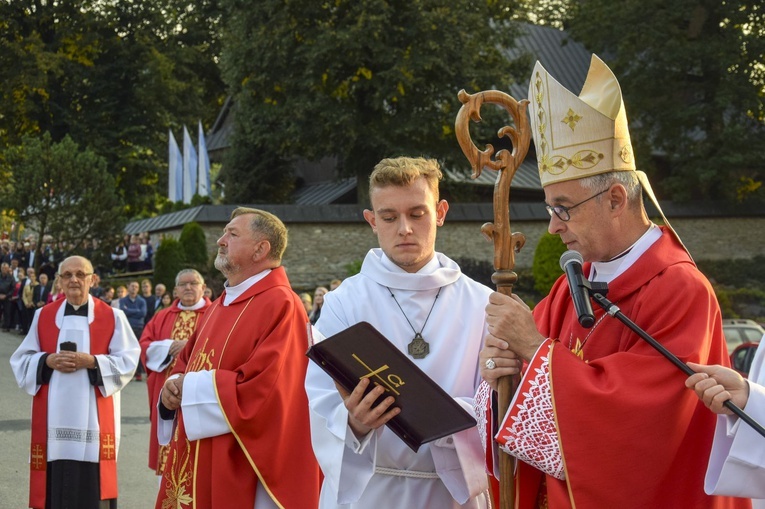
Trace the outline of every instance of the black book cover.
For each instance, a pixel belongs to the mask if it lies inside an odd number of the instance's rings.
[[[401,408],[401,412],[385,424],[412,449],[416,452],[421,445],[477,425],[475,419],[419,368],[401,351],[370,324],[366,322],[360,322],[310,347],[306,355],[319,366],[347,391],[351,392],[362,378],[366,377],[375,383],[368,386],[367,393],[377,384],[385,387],[386,391],[378,401],[390,396],[395,398],[394,406]]]

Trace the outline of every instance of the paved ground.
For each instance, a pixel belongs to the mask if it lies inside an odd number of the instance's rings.
[[[0,333],[0,452],[0,509],[21,509],[27,507],[29,483],[28,472],[31,397],[18,388],[9,365],[9,358],[24,338],[17,333]],[[153,508],[158,486],[156,478],[147,466],[149,427],[147,390],[145,382],[134,381],[122,390],[122,417],[121,440],[118,458],[119,509],[136,509]]]

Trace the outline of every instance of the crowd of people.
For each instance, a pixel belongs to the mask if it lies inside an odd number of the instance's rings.
[[[579,97],[564,88],[537,62],[529,88],[532,130],[551,231],[583,258],[582,274],[589,280],[609,285],[608,297],[628,316],[698,373],[689,378],[629,329],[597,308],[592,327],[582,326],[565,274],[532,312],[521,299],[491,290],[465,276],[456,262],[435,249],[437,231],[445,223],[450,204],[439,196],[440,166],[434,159],[400,157],[381,160],[368,180],[371,206],[362,213],[380,247],[368,251],[359,274],[300,295],[293,291],[281,261],[288,244],[287,228],[276,215],[257,209],[236,207],[217,244],[216,268],[227,278],[223,294],[208,299],[202,275],[190,268],[177,273],[171,299],[147,279],[96,297],[89,292],[99,281],[86,257],[65,258],[54,275],[63,295],[33,311],[25,339],[10,361],[19,386],[33,397],[30,461],[30,508],[117,506],[116,455],[119,438],[119,392],[145,365],[151,426],[149,466],[159,483],[155,507],[328,508],[495,508],[500,491],[512,488],[517,508],[749,508],[753,497],[765,497],[764,439],[727,412],[722,402],[730,399],[760,420],[763,416],[763,350],[759,351],[748,382],[729,368],[720,310],[713,291],[662,212],[645,175],[636,168],[618,80],[595,55]],[[389,427],[401,410],[384,386],[372,380],[382,367],[345,389],[306,357],[306,348],[362,321],[375,327],[477,421],[477,425],[411,449]],[[506,414],[498,413],[499,380],[517,375],[519,383]],[[507,485],[499,481],[498,460],[508,454],[518,460]],[[643,192],[653,201],[664,223],[655,225],[645,211]]]

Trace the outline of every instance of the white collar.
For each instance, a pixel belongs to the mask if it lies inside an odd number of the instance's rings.
[[[391,288],[407,290],[427,290],[439,288],[457,281],[461,275],[460,267],[452,260],[441,253],[436,252],[434,257],[416,273],[407,272],[393,263],[383,252],[380,248],[374,248],[368,252],[362,265],[361,273],[381,285]]]
[[[225,284],[225,296],[222,302],[223,306],[228,306],[255,284],[267,276],[271,271],[271,269],[267,269],[255,275],[254,275],[235,286],[229,286],[228,281]]]
[[[652,223],[648,229],[634,244],[611,260],[604,262],[593,262],[591,267],[589,280],[593,281],[610,283],[635,263],[662,235],[662,230]]]
[[[193,311],[202,308],[205,304],[205,300],[203,296],[199,301],[191,306],[185,306],[181,304],[180,299],[177,306],[180,310],[186,311]]]

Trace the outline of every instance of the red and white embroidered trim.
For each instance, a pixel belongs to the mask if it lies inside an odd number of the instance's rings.
[[[554,416],[549,374],[549,347],[547,355],[538,354],[532,361],[522,381],[515,399],[503,421],[496,438],[502,450],[533,466],[549,475],[561,480],[565,479],[565,475]]]

